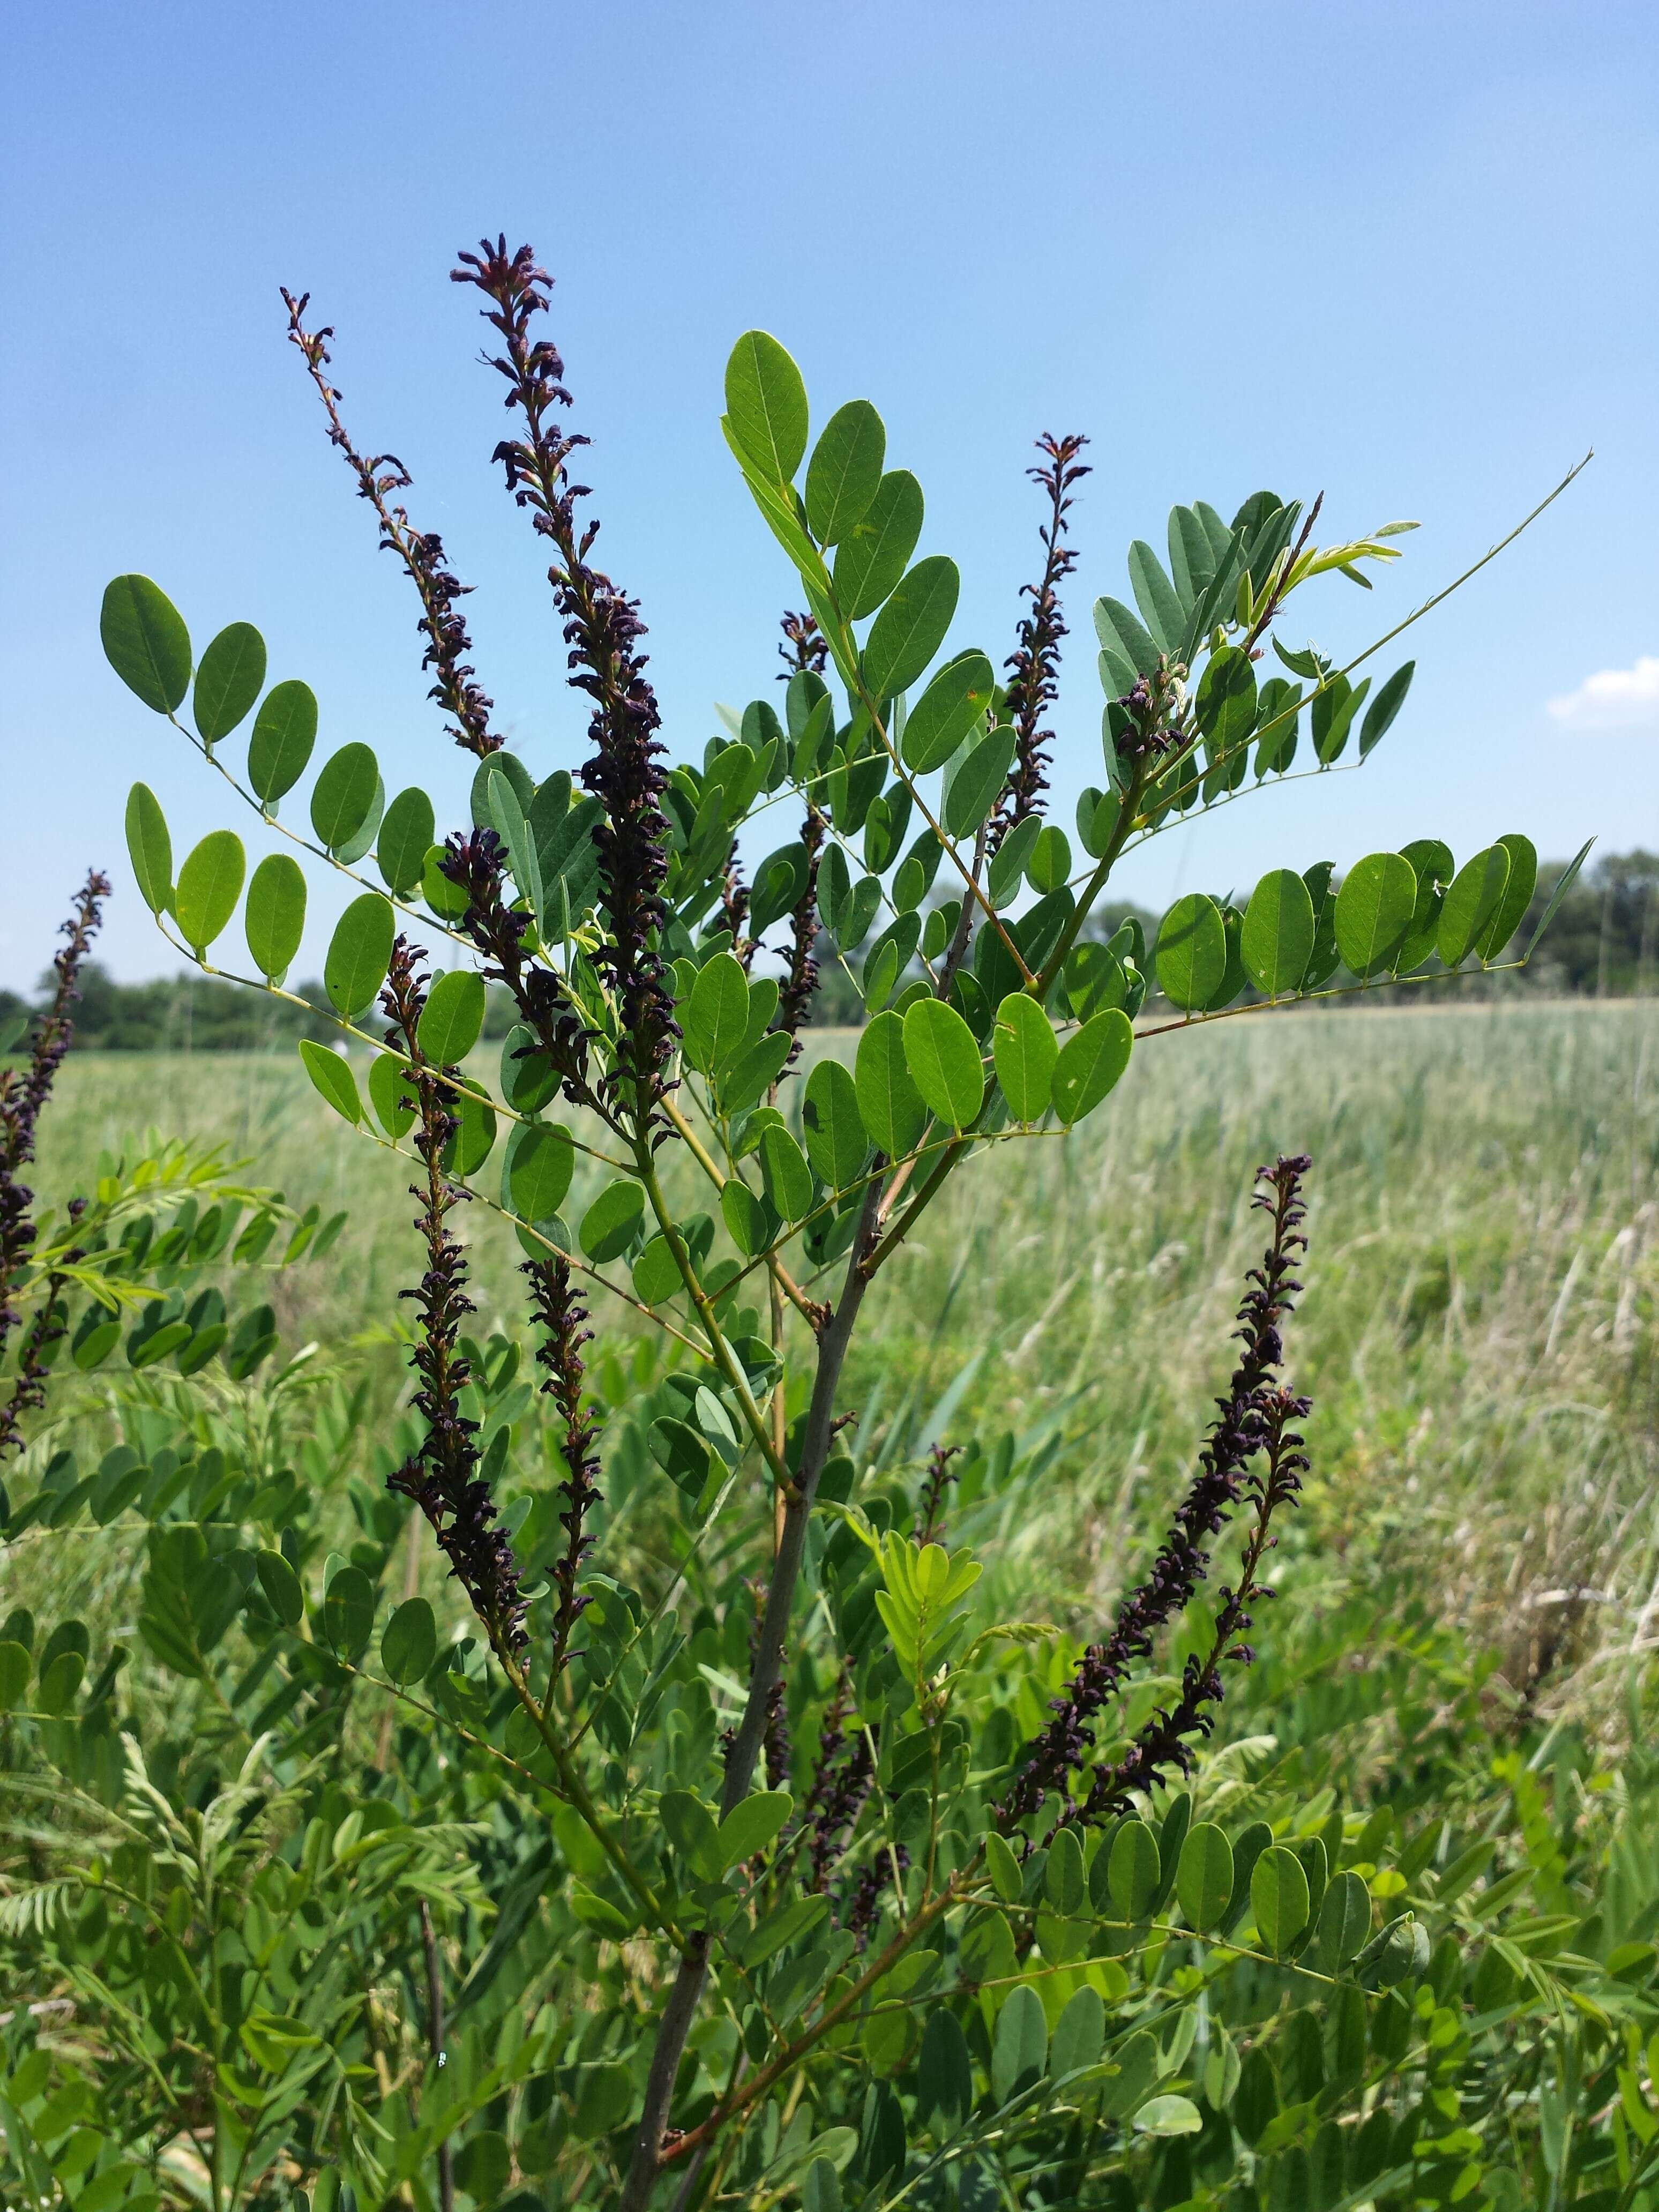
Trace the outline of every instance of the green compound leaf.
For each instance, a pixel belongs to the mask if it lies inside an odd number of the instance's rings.
[[[1201,1932],[1215,1925],[1225,1911],[1233,1894],[1234,1860],[1231,1844],[1224,1831],[1213,1823],[1201,1822],[1189,1830],[1181,1851],[1175,1892],[1189,1925]]]
[[[558,1125],[534,1124],[522,1129],[517,1135],[512,1164],[510,1188],[513,1206],[522,1218],[533,1224],[550,1219],[556,1213],[569,1187],[574,1171],[574,1147],[569,1133]]]
[[[199,736],[210,745],[230,732],[251,711],[264,683],[267,650],[260,633],[248,623],[234,623],[218,633],[205,650],[196,674],[191,706],[192,714]]]
[[[1240,951],[1245,972],[1257,988],[1272,998],[1294,992],[1299,985],[1312,952],[1316,929],[1311,896],[1301,877],[1291,870],[1280,868],[1262,878],[1253,891],[1244,916]]]
[[[426,855],[435,837],[434,804],[425,791],[411,787],[398,793],[386,808],[376,839],[376,861],[387,888],[398,896],[409,896],[421,885]]]
[[[873,623],[860,660],[864,681],[872,699],[881,702],[903,690],[923,673],[942,643],[955,612],[960,589],[956,563],[945,556],[932,556],[917,563],[902,579]]]
[[[1227,962],[1226,932],[1221,912],[1213,901],[1201,893],[1191,893],[1176,901],[1162,920],[1154,955],[1159,988],[1174,1006],[1188,1013],[1207,1006],[1224,981]]]
[[[855,1060],[854,1079],[859,1115],[873,1143],[891,1159],[903,1158],[920,1139],[927,1120],[927,1108],[909,1073],[904,1049],[904,1019],[891,1011],[878,1014],[867,1023],[861,1034]]]
[[[1120,1008],[1110,1008],[1091,1017],[1060,1051],[1052,1073],[1050,1088],[1054,1110],[1068,1127],[1081,1120],[1098,1104],[1116,1085],[1129,1063],[1133,1044],[1133,1029],[1127,1014]]]
[[[803,1138],[808,1158],[826,1185],[837,1191],[848,1186],[862,1170],[870,1148],[870,1139],[860,1111],[857,1091],[852,1074],[840,1061],[828,1059],[817,1062],[807,1078],[802,1104]]]
[[[920,537],[924,516],[924,496],[917,479],[907,470],[884,473],[866,514],[842,538],[836,550],[832,573],[835,595],[842,613],[849,622],[872,615],[896,588],[904,573]]]
[[[482,977],[473,969],[453,969],[434,981],[416,1025],[416,1043],[422,1056],[437,1066],[459,1066],[472,1050],[481,1033],[486,1008],[486,991]]]
[[[402,1602],[389,1619],[381,1638],[381,1660],[389,1678],[399,1686],[422,1679],[433,1665],[437,1651],[437,1630],[432,1607],[426,1599],[417,1596]]]
[[[989,659],[976,648],[958,655],[938,672],[908,715],[903,730],[901,750],[905,764],[916,775],[925,775],[946,762],[982,718],[992,702],[995,679]]]
[[[1436,938],[1440,959],[1449,970],[1459,967],[1499,912],[1511,866],[1510,853],[1501,842],[1475,854],[1456,874],[1444,897]]]
[[[1028,994],[1018,991],[1005,997],[998,1009],[993,1035],[994,1065],[1010,1111],[1018,1121],[1030,1123],[1040,1120],[1050,1104],[1052,1079],[1060,1048],[1048,1014]]]
[[[290,856],[276,853],[262,860],[249,882],[244,921],[247,945],[257,969],[273,984],[280,982],[296,954],[302,937],[307,906],[307,886],[302,870]]]
[[[222,932],[234,911],[244,881],[246,858],[241,842],[232,831],[220,830],[210,833],[194,848],[181,866],[174,894],[173,910],[187,944],[199,958]]]
[[[929,1109],[940,1120],[958,1129],[969,1127],[978,1116],[985,1092],[979,1046],[963,1018],[950,1004],[928,997],[911,1006],[903,1017],[903,1042],[906,1064],[915,1085]]]
[[[785,487],[793,480],[806,447],[809,428],[808,399],[801,373],[785,348],[768,332],[752,329],[739,338],[729,357],[725,377],[725,400],[732,435],[744,455],[769,483]]]
[[[140,781],[131,787],[125,813],[125,832],[130,860],[141,895],[152,912],[159,915],[169,909],[173,898],[172,854],[170,837],[161,805],[151,790]]]
[[[370,1006],[385,980],[390,963],[395,932],[395,918],[390,903],[380,893],[363,892],[349,904],[337,921],[324,960],[324,984],[331,1003],[343,1018],[353,1019]]]
[[[191,648],[187,628],[179,613],[158,586],[147,576],[131,574],[115,578],[106,588],[100,610],[100,635],[105,653],[115,672],[145,704],[158,713],[174,713],[186,696],[191,672]]]
[[[274,686],[258,708],[250,741],[248,762],[249,785],[268,809],[290,789],[305,770],[314,745],[318,725],[318,704],[311,688],[300,679],[288,679]]]
[[[332,755],[320,770],[311,799],[310,814],[313,829],[323,846],[342,857],[368,821],[381,785],[375,757],[369,745],[351,742]]]
[[[833,415],[817,442],[807,471],[805,499],[808,526],[821,544],[836,544],[869,512],[881,480],[885,451],[885,429],[881,416],[869,400],[859,399],[846,404]]]
[[[1347,872],[1337,897],[1334,920],[1338,950],[1352,973],[1364,980],[1390,967],[1406,942],[1416,907],[1418,883],[1411,864],[1398,854],[1379,853],[1365,856]]]
[[[1518,930],[1530,904],[1537,881],[1537,852],[1531,841],[1521,833],[1506,833],[1496,842],[1509,854],[1510,866],[1504,887],[1488,923],[1477,939],[1475,949],[1483,963],[1491,962],[1505,949]]]
[[[343,1055],[313,1040],[306,1039],[299,1042],[299,1053],[312,1083],[326,1102],[343,1118],[355,1126],[362,1121],[362,1109],[354,1075]]]
[[[1281,1845],[1274,1845],[1264,1851],[1256,1862],[1250,1878],[1250,1897],[1258,1932],[1265,1946],[1277,1955],[1285,1956],[1295,1948],[1307,1926],[1310,1911],[1310,1893],[1306,1873],[1294,1852]]]

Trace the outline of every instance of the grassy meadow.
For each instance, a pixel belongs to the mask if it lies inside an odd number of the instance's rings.
[[[1659,1007],[1644,1001],[1332,1012],[1234,1019],[1145,1041],[1118,1092],[1075,1136],[1006,1142],[951,1183],[883,1280],[844,1395],[860,1409],[860,1455],[887,1462],[975,1435],[1043,1441],[1036,1476],[1001,1499],[994,1565],[1021,1611],[1085,1628],[1156,1535],[1228,1369],[1230,1319],[1261,1235],[1247,1208],[1253,1167],[1281,1149],[1313,1155],[1313,1254],[1290,1352],[1293,1378],[1316,1401],[1310,1432],[1315,1469],[1285,1564],[1334,1601],[1389,1577],[1493,1658],[1516,1697],[1616,1729],[1620,1703],[1604,1671],[1659,1625],[1659,1447],[1653,1326],[1659,1280]],[[406,1166],[334,1117],[289,1055],[73,1054],[43,1130],[41,1196],[65,1196],[100,1148],[128,1146],[145,1127],[222,1143],[296,1205],[349,1209],[349,1224],[328,1257],[270,1279],[286,1352],[314,1340],[331,1357],[358,1338],[383,1413],[408,1387],[384,1329],[396,1288],[418,1274]],[[520,1329],[516,1245],[483,1202],[465,1210],[481,1326]],[[0,1601],[41,1603],[40,1575],[81,1572],[27,1545],[0,1573]],[[605,1173],[590,1164],[563,1210],[574,1220]],[[600,1321],[631,1332],[642,1318],[599,1300]],[[849,1051],[852,1039],[830,1032],[816,1048]],[[495,1158],[477,1181],[495,1194]]]

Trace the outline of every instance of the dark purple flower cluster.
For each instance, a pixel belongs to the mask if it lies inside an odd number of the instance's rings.
[[[557,973],[531,958],[523,945],[531,926],[531,916],[507,906],[504,896],[505,850],[497,831],[488,827],[449,836],[439,868],[447,879],[468,896],[461,926],[485,958],[485,980],[502,985],[511,995],[521,1021],[532,1030],[538,1049],[561,1079],[564,1096],[574,1104],[594,1104],[588,1082],[588,1030]]]
[[[1123,1597],[1108,1638],[1087,1648],[1066,1694],[1051,1701],[1055,1717],[1024,1752],[1010,1790],[996,1811],[1000,1826],[1010,1830],[1039,1809],[1048,1792],[1066,1792],[1070,1777],[1085,1765],[1094,1746],[1092,1723],[1127,1679],[1135,1664],[1151,1654],[1154,1635],[1185,1608],[1207,1573],[1208,1546],[1246,1492],[1249,1462],[1282,1435],[1284,1419],[1303,1401],[1287,1400],[1276,1379],[1284,1358],[1281,1326],[1302,1286],[1291,1273],[1307,1242],[1298,1231],[1306,1213],[1300,1187],[1311,1162],[1297,1155],[1257,1171],[1263,1188],[1252,1202],[1273,1213],[1273,1236],[1260,1267],[1249,1271],[1236,1334],[1244,1348],[1200,1454],[1200,1468],[1147,1577]]]
[[[802,1805],[800,1826],[810,1836],[805,1886],[812,1893],[825,1890],[831,1870],[840,1858],[872,1787],[873,1775],[869,1735],[862,1727],[847,1734],[846,1724],[853,1698],[850,1662],[845,1663],[820,1728],[818,1749],[812,1778]]]
[[[32,1189],[20,1180],[21,1171],[34,1157],[38,1121],[73,1035],[72,1007],[79,998],[78,974],[101,920],[101,902],[111,894],[108,879],[94,870],[77,895],[73,913],[58,933],[68,941],[53,957],[57,982],[52,1003],[39,1020],[24,1066],[0,1070],[0,1354],[21,1315],[15,1279],[26,1266],[35,1243]],[[43,1402],[47,1350],[64,1332],[57,1302],[64,1284],[55,1278],[46,1284],[43,1301],[23,1341],[14,1391],[0,1415],[0,1456],[21,1447],[20,1417]],[[83,1209],[84,1201],[75,1201],[70,1214]]]
[[[425,1183],[410,1187],[422,1206],[415,1222],[427,1241],[428,1267],[419,1285],[399,1294],[416,1302],[421,1318],[411,1360],[422,1381],[412,1402],[427,1425],[420,1447],[388,1478],[388,1487],[417,1504],[496,1650],[517,1652],[527,1644],[520,1575],[508,1538],[498,1522],[489,1485],[477,1475],[477,1424],[459,1413],[459,1395],[471,1378],[470,1364],[458,1346],[461,1322],[475,1309],[465,1291],[466,1272],[462,1247],[446,1224],[449,1211],[468,1194],[445,1174],[441,1158],[457,1126],[440,1079],[453,1071],[434,1069],[420,1056],[416,1034],[427,994],[421,971],[425,955],[401,935],[396,940],[380,1005],[392,1021],[386,1042],[407,1060],[419,1124],[413,1140],[426,1170]]]
[[[1076,551],[1063,543],[1073,488],[1091,470],[1077,459],[1088,439],[1077,434],[1060,438],[1046,434],[1036,442],[1045,460],[1026,472],[1048,496],[1049,512],[1039,532],[1046,557],[1040,581],[1021,588],[1032,605],[1019,623],[1016,652],[1007,659],[1006,714],[1016,734],[1014,763],[992,819],[988,842],[993,853],[1015,823],[1038,811],[1047,784],[1048,750],[1054,734],[1042,725],[1058,693],[1059,645],[1067,633],[1058,589],[1076,564]]]
[[[817,989],[819,971],[813,954],[819,927],[817,894],[821,854],[826,833],[824,818],[817,807],[809,803],[799,836],[807,859],[803,889],[790,915],[790,939],[787,969],[781,984],[779,1003],[772,1026],[798,1037]],[[799,1044],[786,1065],[792,1065],[799,1049]]]
[[[879,1846],[843,1894],[838,1916],[842,1927],[855,1937],[859,1950],[863,1949],[875,1924],[883,1897],[890,1889],[897,1889],[910,1863],[909,1853],[902,1844]]]
[[[1158,1709],[1121,1759],[1095,1771],[1087,1797],[1072,1817],[1088,1825],[1126,1814],[1134,1794],[1145,1794],[1173,1774],[1189,1775],[1194,1755],[1187,1738],[1208,1736],[1214,1726],[1213,1709],[1225,1698],[1222,1668],[1228,1662],[1249,1665],[1255,1654],[1242,1639],[1253,1624],[1247,1605],[1273,1597],[1273,1592],[1254,1579],[1261,1559],[1273,1542],[1267,1528],[1274,1506],[1294,1501],[1309,1464],[1301,1433],[1289,1425],[1305,1419],[1312,1406],[1309,1399],[1277,1388],[1266,1393],[1261,1407],[1264,1430],[1260,1467],[1253,1469],[1245,1487],[1256,1509],[1256,1523],[1247,1546],[1237,1589],[1221,1588],[1222,1604],[1206,1656],[1190,1655],[1185,1663],[1180,1695],[1173,1707]]]
[[[785,613],[780,625],[785,641],[778,647],[779,656],[785,663],[784,672],[777,680],[786,682],[793,675],[803,671],[822,675],[828,659],[829,644],[812,613],[803,611]]]
[[[434,671],[436,679],[429,694],[453,720],[449,733],[459,745],[482,758],[500,749],[503,741],[488,726],[492,701],[483,692],[465,657],[472,649],[468,630],[456,603],[471,591],[449,571],[441,536],[417,531],[393,496],[413,482],[398,457],[389,453],[365,456],[354,447],[339,413],[340,392],[325,374],[331,358],[325,343],[334,334],[331,325],[309,333],[301,323],[310,295],[293,295],[283,287],[281,294],[289,313],[289,336],[304,359],[328,416],[330,441],[341,452],[357,480],[359,495],[371,504],[378,519],[381,547],[396,554],[418,592],[423,611],[417,626],[427,640],[422,667]]]
[[[661,891],[668,867],[668,825],[661,806],[664,781],[658,705],[636,644],[645,629],[635,604],[587,562],[599,523],[578,528],[574,507],[588,489],[570,481],[565,463],[586,439],[562,428],[558,411],[571,405],[561,357],[550,341],[531,339],[533,319],[548,308],[550,279],[526,246],[509,257],[504,237],[460,257],[453,281],[473,284],[494,304],[483,311],[507,349],[493,363],[509,384],[506,404],[524,415],[523,436],[497,444],[508,488],[556,551],[549,575],[564,624],[572,684],[592,698],[590,735],[594,750],[581,772],[581,781],[603,801],[606,817],[595,832],[610,939],[595,957],[617,1000],[621,1036],[607,1093],[643,1123],[662,1091],[678,1034],[657,939],[667,914]]]
[[[567,1536],[564,1551],[551,1571],[557,1592],[550,1679],[556,1679],[567,1662],[575,1625],[592,1600],[580,1587],[580,1571],[595,1541],[586,1525],[587,1516],[599,1498],[596,1422],[581,1407],[585,1369],[580,1351],[592,1339],[587,1310],[573,1290],[568,1263],[562,1256],[526,1263],[523,1271],[532,1284],[532,1309],[544,1333],[535,1357],[546,1373],[541,1389],[553,1399],[565,1426],[561,1448],[568,1474],[559,1491],[567,1502],[559,1517]]]

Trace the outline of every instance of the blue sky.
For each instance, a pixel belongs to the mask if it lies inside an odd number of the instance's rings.
[[[468,769],[424,699],[409,588],[375,544],[283,334],[278,284],[312,290],[358,440],[403,455],[416,522],[444,532],[499,720],[538,774],[580,757],[582,729],[532,538],[488,463],[503,421],[471,295],[445,281],[455,251],[487,229],[531,240],[557,280],[556,313],[611,571],[641,598],[672,744],[700,754],[714,702],[770,690],[777,614],[795,595],[719,436],[720,371],[738,331],[769,327],[800,360],[819,422],[845,398],[868,395],[929,501],[922,550],[950,552],[964,574],[955,641],[1004,654],[1036,550],[1030,441],[1045,428],[1090,434],[1055,778],[1060,819],[1101,769],[1090,602],[1122,586],[1127,543],[1162,536],[1172,501],[1323,491],[1332,531],[1417,517],[1406,557],[1369,598],[1334,578],[1309,593],[1304,626],[1328,647],[1356,648],[1500,537],[1593,444],[1598,459],[1516,548],[1410,635],[1419,672],[1407,709],[1370,766],[1240,803],[1151,845],[1123,879],[1146,902],[1437,833],[1461,855],[1511,828],[1561,854],[1593,833],[1614,849],[1659,843],[1659,410],[1655,410],[1659,191],[1659,18],[1650,6],[1384,0],[1221,6],[842,0],[834,7],[360,0],[237,6],[64,1],[11,15],[5,124],[0,400],[9,679],[0,702],[9,830],[0,899],[0,982],[31,983],[76,880],[95,860],[116,878],[104,954],[125,977],[174,965],[132,890],[119,825],[134,777],[161,796],[179,847],[222,823],[270,840],[102,663],[95,626],[103,582],[134,568],[158,579],[203,642],[236,617],[264,631],[274,676],[303,675],[322,701],[322,748],[362,738],[380,751],[389,791],[421,780],[459,820]],[[314,972],[333,896],[323,884],[300,972]]]

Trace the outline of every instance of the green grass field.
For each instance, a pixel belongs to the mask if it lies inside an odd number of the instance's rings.
[[[1073,1138],[1010,1142],[951,1184],[880,1285],[882,1332],[866,1330],[846,1396],[861,1409],[864,1452],[1012,1432],[1056,1439],[1038,1494],[1009,1503],[999,1563],[1027,1611],[1083,1621],[1097,1613],[1174,1494],[1227,1368],[1230,1317],[1258,1236],[1246,1208],[1253,1166],[1279,1149],[1313,1154],[1313,1256],[1291,1352],[1296,1382],[1314,1396],[1313,1476],[1297,1547],[1328,1578],[1407,1570],[1434,1611],[1497,1652],[1516,1688],[1570,1699],[1610,1655],[1643,1643],[1659,1613],[1654,1319],[1659,1275],[1659,1007],[1633,1002],[1248,1017],[1146,1042],[1112,1101]],[[331,1352],[386,1322],[395,1288],[418,1273],[404,1163],[345,1128],[287,1056],[82,1056],[70,1059],[45,1133],[41,1194],[64,1196],[100,1147],[128,1145],[145,1127],[222,1141],[297,1205],[350,1209],[350,1224],[330,1256],[272,1279],[286,1350],[313,1340]],[[515,1245],[483,1202],[466,1211],[482,1324],[519,1328]],[[390,1349],[369,1363],[388,1407],[405,1386]],[[600,1304],[600,1318],[632,1331],[641,1317]],[[566,1206],[574,1218],[602,1170]]]

